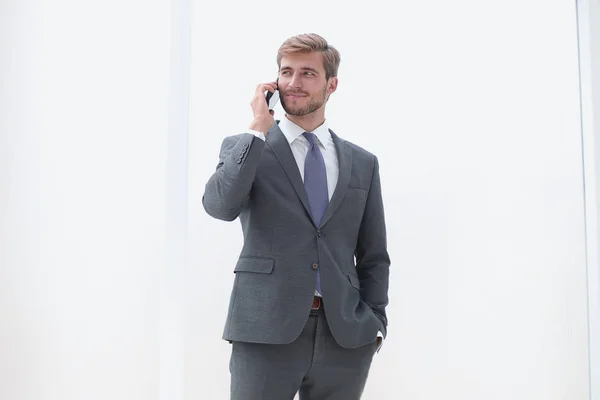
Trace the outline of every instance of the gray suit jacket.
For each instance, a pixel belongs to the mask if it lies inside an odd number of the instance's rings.
[[[310,214],[308,200],[299,170],[289,145],[276,120],[266,137],[266,142],[248,133],[227,137],[223,141],[216,171],[207,182],[202,202],[207,213],[218,220],[232,221],[239,217],[243,232],[244,244],[234,270],[235,277],[223,336],[225,340],[277,344],[291,343],[299,336],[308,318],[315,290],[317,267],[320,272],[325,313],[333,336],[341,347],[353,348],[375,342],[379,330],[386,336],[387,320],[385,308],[388,303],[388,282],[390,261],[386,246],[386,230],[377,157],[365,150],[340,138],[330,130],[339,159],[339,177],[337,185],[320,226],[315,226]]]

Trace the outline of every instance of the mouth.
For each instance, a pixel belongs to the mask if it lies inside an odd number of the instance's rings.
[[[299,93],[287,93],[286,96],[292,98],[299,98],[306,97],[306,95],[303,95]]]

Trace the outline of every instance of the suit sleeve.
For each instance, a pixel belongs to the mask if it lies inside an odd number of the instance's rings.
[[[244,203],[248,199],[265,144],[265,142],[250,133],[228,137],[223,140],[219,156],[219,162],[215,171],[206,184],[202,201],[205,211],[214,218],[226,221],[232,221],[236,219],[240,212]]]
[[[385,337],[387,333],[387,318],[385,308],[388,304],[389,271],[390,261],[387,249],[386,227],[379,171],[378,159],[374,156],[374,164],[371,185],[367,197],[366,206],[360,228],[355,256],[357,263],[356,267],[361,286],[361,297],[364,302],[369,305],[382,324],[382,332]]]

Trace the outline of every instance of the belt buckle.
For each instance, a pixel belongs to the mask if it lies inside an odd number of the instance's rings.
[[[312,305],[311,310],[319,310],[321,307],[321,298],[317,296],[314,296]]]

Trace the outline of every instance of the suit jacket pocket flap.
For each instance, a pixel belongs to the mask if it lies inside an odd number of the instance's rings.
[[[258,258],[240,258],[237,263],[234,272],[249,272],[269,274],[272,272],[274,264],[274,259]]]
[[[360,290],[360,282],[357,275],[352,274],[348,274],[348,277],[350,282],[353,287]]]

